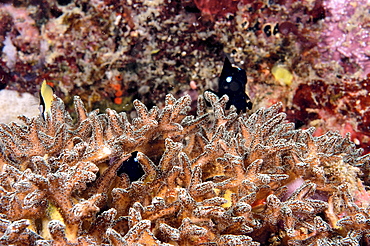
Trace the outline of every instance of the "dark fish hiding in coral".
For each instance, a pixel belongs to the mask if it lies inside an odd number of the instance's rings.
[[[248,107],[249,111],[252,107],[252,103],[249,97],[245,92],[246,81],[247,79],[245,70],[238,67],[232,64],[226,56],[221,74],[219,78],[219,84],[218,82],[219,87],[217,95],[220,97],[226,94],[230,98],[226,106],[226,109],[229,109],[231,105],[235,106],[238,112],[242,111],[245,112]]]
[[[138,151],[136,151],[132,153],[130,158],[123,162],[120,168],[117,172],[117,174],[118,176],[122,174],[122,173],[126,173],[128,176],[131,182],[139,180],[145,173],[141,165],[138,161],[137,156]]]

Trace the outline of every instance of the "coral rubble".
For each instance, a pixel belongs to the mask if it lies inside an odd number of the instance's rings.
[[[370,155],[361,156],[361,152],[348,138],[344,138],[337,133],[329,132],[319,137],[312,136],[314,129],[294,130],[294,124],[285,121],[286,114],[281,112],[281,103],[266,109],[262,108],[250,115],[237,113],[233,105],[229,111],[225,109],[228,99],[226,95],[220,98],[207,91],[204,96],[199,96],[196,116],[189,114],[191,99],[189,95],[176,99],[168,93],[163,109],[155,106],[149,110],[141,101],[133,101],[138,116],[130,120],[126,113],[118,113],[110,109],[100,115],[97,111],[87,113],[80,99],[76,96],[74,100],[77,120],[72,119],[61,100],[56,98],[53,103],[51,113],[44,121],[41,117],[20,117],[25,124],[2,124],[0,128],[0,214],[0,244],[7,245],[212,245],[369,245],[370,230],[369,195],[367,191]],[[145,174],[139,180],[131,181],[127,173],[118,172],[134,152]],[[211,104],[211,109],[206,107],[205,99]]]

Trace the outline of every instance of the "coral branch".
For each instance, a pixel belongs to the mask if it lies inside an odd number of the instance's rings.
[[[359,244],[369,239],[369,212],[370,196],[367,191],[368,171],[370,155],[362,156],[349,139],[331,132],[319,137],[312,136],[313,129],[295,130],[293,125],[285,120],[285,114],[280,112],[281,104],[258,110],[249,116],[245,114],[236,114],[235,108],[226,111],[227,95],[220,98],[207,91],[204,96],[212,106],[208,111],[202,97],[198,99],[200,106],[197,115],[189,115],[191,99],[188,95],[177,99],[168,94],[163,108],[154,107],[150,110],[140,101],[133,102],[139,116],[131,120],[125,113],[118,113],[110,109],[100,115],[96,110],[88,114],[79,98],[74,98],[77,121],[73,122],[58,97],[53,101],[51,115],[44,120],[39,117],[29,118],[22,116],[23,125],[13,123],[0,125],[0,211],[2,218],[0,222],[0,244],[33,245],[250,245],[256,246],[278,242],[282,245],[347,244]],[[132,173],[139,177],[134,180],[129,178]],[[121,168],[122,162],[130,173]]]

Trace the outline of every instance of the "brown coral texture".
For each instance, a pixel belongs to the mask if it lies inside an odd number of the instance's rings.
[[[134,104],[137,114],[136,118],[131,119],[124,113],[118,113],[110,109],[100,114],[96,111],[87,113],[80,98],[75,97],[75,120],[65,111],[63,102],[57,97],[53,102],[51,114],[44,120],[40,117],[29,118],[22,116],[23,124],[12,123],[0,125],[0,245],[226,245],[369,245],[370,231],[369,196],[366,190],[368,183],[369,155],[363,156],[351,141],[337,133],[329,132],[319,137],[312,136],[314,129],[296,130],[294,124],[287,122],[280,103],[266,109],[262,108],[251,114],[237,114],[235,107],[225,111],[227,96],[219,97],[207,91],[203,97],[199,97],[196,115],[190,115],[190,95],[175,99],[171,94],[167,95],[164,108],[153,107],[149,110],[142,102],[136,100]],[[135,171],[125,172],[125,165],[132,165],[136,161],[143,170],[143,175],[136,180],[129,176]],[[212,105],[209,109],[206,105],[206,100]]]

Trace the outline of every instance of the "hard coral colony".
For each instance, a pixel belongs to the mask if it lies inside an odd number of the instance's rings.
[[[280,112],[281,103],[266,109],[262,108],[250,115],[237,113],[233,105],[226,111],[227,95],[220,98],[211,92],[205,92],[204,96],[199,96],[196,116],[188,114],[191,102],[190,95],[175,99],[171,94],[167,95],[164,108],[153,107],[150,111],[140,100],[133,101],[138,117],[130,120],[126,114],[107,109],[105,113],[100,114],[96,111],[87,113],[79,97],[74,98],[77,121],[73,122],[62,101],[58,97],[53,101],[51,112],[44,121],[41,117],[19,117],[24,121],[24,125],[13,123],[1,125],[0,182],[1,187],[0,210],[0,245],[349,245],[369,245],[370,229],[369,196],[364,186],[368,185],[370,155],[361,156],[361,150],[355,148],[348,138],[343,138],[337,133],[329,132],[319,137],[312,137],[313,129],[295,131],[294,124],[285,121],[286,114]],[[133,181],[124,173],[117,175],[122,163],[129,158],[131,153],[137,153],[136,157],[145,173],[139,180]],[[211,104],[211,109],[206,108],[205,99]]]

